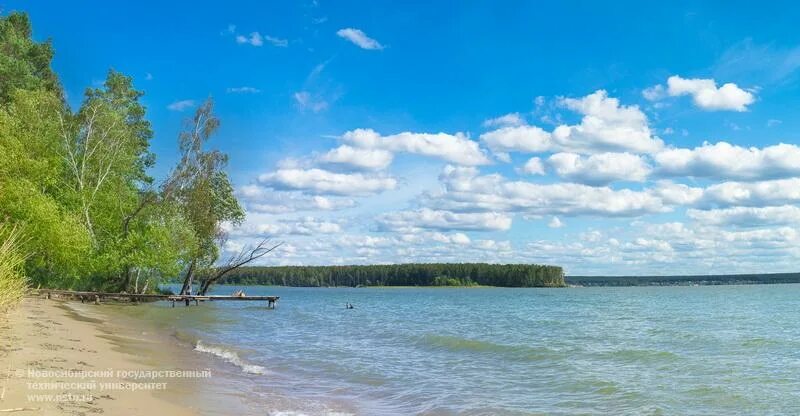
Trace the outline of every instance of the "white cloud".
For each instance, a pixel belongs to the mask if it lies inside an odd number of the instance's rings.
[[[563,125],[556,128],[553,133],[553,138],[565,150],[592,152],[600,150],[615,151],[628,151],[636,153],[651,153],[661,149],[663,145],[662,140],[654,136],[648,125],[647,116],[636,106],[628,106],[620,105],[619,99],[608,97],[605,90],[599,90],[580,99],[566,98],[561,101],[564,106],[583,115],[581,123],[573,126]]]
[[[431,238],[433,240],[440,243],[451,244],[463,245],[467,245],[471,243],[470,238],[466,234],[462,233],[445,234],[441,233],[432,233]]]
[[[293,94],[293,98],[298,105],[301,110],[309,110],[316,113],[326,110],[329,106],[328,102],[321,98],[312,96],[309,92],[305,91],[300,91]]]
[[[486,144],[492,152],[498,153],[507,152],[518,152],[533,153],[549,151],[554,147],[549,133],[536,126],[521,125],[519,126],[507,126],[485,133],[480,136],[480,140]]]
[[[800,224],[800,207],[789,205],[766,207],[734,207],[722,209],[703,210],[691,209],[687,211],[688,217],[693,219],[706,225],[719,226],[727,226],[731,225],[736,226],[747,227],[769,225],[795,225]]]
[[[253,87],[245,86],[241,86],[243,87],[231,87],[226,89],[227,94],[228,93],[251,93],[253,94],[262,92],[258,89]]]
[[[259,47],[263,45],[263,39],[262,35],[258,32],[252,32],[249,36],[239,35],[236,36],[236,42],[240,44],[248,44],[254,46]]]
[[[240,187],[236,192],[238,197],[242,200],[247,211],[254,213],[284,214],[300,211],[319,210],[323,211],[338,210],[355,207],[356,203],[353,199],[337,197],[330,197],[318,195],[306,195],[296,191],[287,192],[270,189],[253,184]]]
[[[279,190],[301,190],[319,194],[363,196],[375,194],[396,188],[397,182],[395,178],[380,176],[369,176],[359,173],[346,174],[336,173],[321,169],[280,169],[274,172],[263,174],[259,176],[258,180],[260,184]]]
[[[564,224],[557,216],[553,216],[547,225],[550,228],[560,228],[564,226]]]
[[[628,181],[641,182],[645,180],[650,172],[650,168],[641,156],[628,153],[604,153],[596,154],[586,157],[573,153],[558,153],[553,155],[548,159],[548,163],[555,171],[561,177],[574,182],[593,185],[604,185],[616,181]]]
[[[635,191],[628,189],[615,190],[608,187],[596,187],[571,183],[539,184],[522,181],[509,181],[497,174],[479,176],[476,168],[447,166],[440,177],[445,191],[426,194],[425,202],[431,207],[456,211],[468,211],[519,212],[531,215],[589,215],[627,217],[669,211],[658,196],[646,191]]]
[[[379,149],[371,149],[355,148],[347,145],[343,145],[329,151],[318,158],[319,162],[351,165],[358,168],[373,170],[381,170],[387,168],[391,163],[393,159],[393,154],[387,150]]]
[[[402,152],[437,157],[447,161],[464,165],[479,165],[491,163],[477,143],[460,133],[454,135],[443,133],[434,134],[405,132],[393,135],[383,136],[371,129],[357,129],[347,132],[342,136],[342,140],[362,149],[380,149],[396,153]]]
[[[685,79],[676,75],[668,78],[667,83],[668,86],[667,91],[670,96],[674,96],[691,95],[696,106],[702,109],[711,111],[716,110],[746,111],[748,105],[752,104],[755,100],[754,95],[750,92],[742,89],[733,83],[727,83],[718,88],[714,79]]]
[[[518,112],[510,113],[505,115],[483,121],[483,127],[499,127],[520,126],[526,124],[525,120],[521,116]]]
[[[655,187],[648,190],[650,194],[659,197],[666,205],[691,205],[696,203],[703,197],[704,191],[702,188],[693,187],[683,184],[678,184],[668,181],[659,181]]]
[[[757,180],[796,176],[800,175],[800,147],[790,144],[781,144],[759,148],[746,148],[723,142],[713,144],[705,143],[700,147],[692,149],[681,148],[664,150],[654,156],[660,174],[670,176],[706,177],[720,179]]]
[[[528,160],[522,168],[522,172],[527,174],[538,175],[545,175],[545,169],[543,163],[539,157],[533,157]]]
[[[434,210],[426,208],[415,210],[391,212],[382,215],[377,219],[383,228],[390,230],[405,232],[412,232],[419,229],[426,229],[448,231],[458,230],[465,231],[504,231],[510,229],[512,222],[511,217],[505,214],[493,212],[483,213],[457,213],[444,210]]]
[[[569,109],[583,115],[580,123],[575,125],[561,124],[550,133],[538,127],[525,125],[505,127],[482,134],[480,138],[493,152],[525,152],[530,153],[562,150],[584,154],[607,151],[619,151],[637,153],[653,153],[663,148],[663,141],[654,135],[649,127],[646,115],[636,106],[625,106],[620,104],[618,99],[609,97],[603,89],[581,98],[562,98],[559,103]]]
[[[339,234],[342,230],[341,226],[337,223],[308,216],[299,218],[286,219],[282,219],[275,221],[258,216],[251,216],[244,224],[238,227],[230,227],[229,234],[234,237],[254,237],[273,236],[278,237],[288,235],[295,235],[308,236],[324,234]]]
[[[283,39],[267,35],[264,38],[274,46],[279,47],[287,47],[289,43],[287,39]]]
[[[800,178],[791,178],[756,182],[726,182],[709,186],[703,192],[702,199],[697,203],[702,206],[730,207],[737,206],[760,207],[800,203]]]
[[[361,30],[353,28],[345,28],[335,32],[338,36],[343,38],[364,49],[371,50],[380,50],[384,49],[384,46],[374,39],[370,38]]]
[[[167,106],[169,110],[181,112],[188,108],[192,107],[196,104],[194,100],[181,100],[172,103]]]
[[[650,101],[657,101],[666,98],[667,92],[663,85],[659,84],[652,87],[644,89],[642,92],[644,98]]]

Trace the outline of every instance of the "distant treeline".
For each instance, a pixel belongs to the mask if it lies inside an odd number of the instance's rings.
[[[219,282],[224,284],[302,286],[308,287],[329,286],[463,286],[479,285],[505,287],[560,287],[565,286],[562,268],[557,266],[526,264],[487,264],[483,263],[441,264],[419,264],[324,266],[243,267],[228,274]]]
[[[768,284],[791,283],[800,283],[800,273],[778,273],[776,274],[745,274],[723,275],[695,275],[673,276],[568,276],[564,279],[568,285],[580,286],[657,286],[680,285],[712,285],[735,284]]]

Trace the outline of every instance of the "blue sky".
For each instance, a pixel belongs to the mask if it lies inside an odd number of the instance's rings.
[[[800,251],[800,149],[797,145],[800,59],[799,9],[790,2],[753,5],[746,2],[554,2],[317,2],[233,2],[212,6],[189,3],[144,1],[122,7],[105,2],[4,2],[2,11],[25,10],[31,14],[36,39],[52,38],[56,51],[54,65],[74,106],[85,88],[101,83],[109,67],[134,76],[157,134],[152,144],[160,163],[154,174],[163,175],[176,158],[176,136],[182,122],[205,97],[213,96],[223,125],[213,145],[231,154],[230,173],[249,214],[246,224],[231,231],[226,248],[233,251],[267,234],[287,242],[282,251],[267,261],[273,264],[319,264],[436,261],[540,262],[563,265],[570,274],[651,274],[795,271]]]

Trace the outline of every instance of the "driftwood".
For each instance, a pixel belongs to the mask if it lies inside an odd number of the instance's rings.
[[[246,247],[228,259],[225,265],[218,268],[215,271],[210,277],[203,279],[201,286],[197,293],[200,295],[205,295],[211,286],[228,273],[252,262],[268,254],[282,245],[284,242],[272,243],[271,238],[265,238],[258,243],[255,247]]]

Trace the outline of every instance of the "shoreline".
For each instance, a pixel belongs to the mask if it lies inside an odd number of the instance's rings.
[[[182,352],[178,346],[163,336],[103,307],[91,308],[87,305],[30,297],[26,297],[18,308],[0,320],[0,410],[17,409],[13,414],[26,415],[77,415],[93,413],[116,414],[165,414],[184,416],[207,414],[204,408],[209,400],[201,398],[210,383],[212,365],[199,366],[201,362]]]

